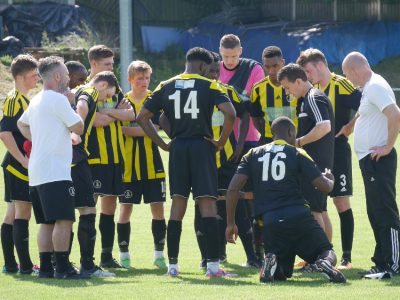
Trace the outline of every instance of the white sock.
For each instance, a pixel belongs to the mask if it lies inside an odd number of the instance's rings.
[[[162,258],[164,257],[164,253],[165,252],[161,251],[154,250],[154,257],[155,259]]]
[[[120,252],[120,258],[121,260],[124,259],[130,258],[130,253],[128,252]]]
[[[207,270],[211,270],[209,271],[213,273],[218,273],[220,267],[219,262],[220,261],[217,261],[213,262],[207,262]]]
[[[175,270],[179,271],[178,264],[169,264],[168,267],[168,271],[170,271],[172,269],[177,269]]]

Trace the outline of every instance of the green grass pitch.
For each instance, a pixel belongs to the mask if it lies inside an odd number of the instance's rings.
[[[247,269],[240,266],[246,260],[241,244],[227,245],[228,263],[224,265],[227,270],[239,273],[239,278],[207,278],[199,267],[200,256],[193,229],[193,200],[189,200],[188,210],[184,219],[180,250],[180,265],[181,277],[173,279],[162,275],[166,272],[153,267],[153,246],[151,231],[151,218],[150,207],[143,205],[135,206],[131,220],[132,227],[130,248],[134,269],[117,271],[117,278],[72,281],[50,280],[40,280],[33,276],[10,275],[0,274],[0,299],[171,299],[175,298],[184,299],[204,298],[209,299],[327,299],[378,299],[400,299],[400,278],[384,281],[360,279],[357,272],[369,268],[374,245],[373,235],[367,218],[362,180],[356,158],[353,153],[354,195],[351,200],[355,218],[355,237],[353,251],[353,270],[345,271],[348,281],[346,285],[337,285],[330,283],[320,274],[295,274],[293,278],[285,282],[263,285],[258,282],[258,272],[254,269]],[[333,245],[340,258],[341,252],[341,245],[339,233],[339,219],[331,200],[328,208],[334,229]],[[30,228],[30,243],[31,255],[34,263],[39,263],[36,239],[37,225],[31,219]],[[79,263],[79,245],[75,237],[71,260]],[[100,249],[100,235],[97,229],[96,260],[99,263]],[[2,218],[6,206],[5,202],[0,201],[0,214]],[[168,198],[165,211],[168,219],[170,204]],[[162,155],[167,168],[167,153],[162,151]],[[0,177],[0,193],[3,194],[4,184]],[[114,256],[119,257],[118,248],[115,242]],[[400,174],[398,176],[396,189],[400,190]],[[0,156],[4,155],[4,147],[0,145]],[[0,266],[3,266],[3,256],[0,255]],[[396,146],[400,151],[400,142]]]

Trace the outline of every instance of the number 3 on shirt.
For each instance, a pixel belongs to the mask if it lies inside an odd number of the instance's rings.
[[[269,179],[269,172],[270,168],[271,170],[272,179],[276,181],[282,180],[284,178],[286,170],[286,166],[284,161],[279,159],[284,159],[286,158],[286,154],[282,152],[278,152],[272,160],[272,162],[270,158],[271,154],[272,153],[268,152],[263,156],[259,158],[258,157],[258,161],[263,163],[262,174],[262,180],[264,181],[268,181]]]
[[[183,109],[183,113],[190,114],[192,119],[197,119],[197,117],[200,111],[197,105],[197,91],[195,90],[191,90],[187,98]],[[175,93],[169,96],[169,100],[173,100],[174,101],[174,105],[175,119],[181,119],[181,91],[176,89]]]

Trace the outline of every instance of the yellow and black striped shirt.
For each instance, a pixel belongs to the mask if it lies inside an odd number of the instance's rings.
[[[7,96],[4,103],[3,112],[3,117],[0,122],[0,132],[11,132],[20,151],[24,153],[23,145],[26,139],[22,135],[17,126],[17,122],[25,110],[28,108],[29,102],[28,98],[19,91],[17,89],[13,89]],[[2,163],[2,167],[4,168],[15,176],[27,182],[28,182],[28,170],[23,167],[7,150],[4,159]]]
[[[250,98],[250,113],[252,117],[263,117],[265,122],[265,138],[272,138],[271,125],[275,119],[281,116],[289,117],[295,123],[296,129],[298,126],[298,121],[296,113],[297,99],[290,98],[290,95],[286,95],[284,88],[281,86],[275,86],[267,76],[253,86]]]
[[[345,125],[351,121],[352,115],[352,110],[357,111],[359,107],[362,95],[360,91],[353,86],[351,82],[344,77],[333,73],[330,80],[326,87],[322,87],[318,84],[314,86],[323,92],[330,99],[334,113],[335,117],[335,134]]]
[[[125,135],[125,167],[123,179],[124,182],[129,182],[141,180],[148,180],[165,178],[165,173],[161,157],[158,146],[152,142],[151,138],[147,136],[140,137],[136,137]],[[124,96],[132,105],[136,116],[138,115],[146,99],[152,93],[148,91],[147,95],[139,101],[134,101],[131,91]],[[124,122],[123,126],[129,126],[133,127],[140,126],[135,122]],[[153,123],[157,123],[154,119]]]
[[[75,164],[82,160],[87,159],[90,153],[89,154],[88,146],[89,136],[91,132],[96,113],[97,102],[99,95],[99,91],[93,86],[83,86],[78,88],[75,94],[76,104],[79,101],[86,101],[88,105],[88,112],[86,117],[84,121],[84,131],[81,137],[81,143],[73,146],[73,164]]]
[[[234,87],[223,83],[219,82],[221,88],[230,99],[236,111],[237,117],[241,118],[245,110],[243,101],[242,100],[237,92]],[[234,152],[237,142],[235,138],[233,131],[223,149],[216,153],[216,158],[217,168],[220,168],[222,164],[230,158]],[[224,120],[224,114],[215,107],[212,117],[212,125],[213,135],[214,139],[218,139],[221,133]]]
[[[88,149],[90,154],[88,160],[89,164],[124,164],[124,141],[121,127],[123,122],[117,120],[104,127],[96,127],[95,130],[91,130],[88,141]],[[122,100],[124,96],[120,89],[118,89],[117,94],[112,97],[107,99],[103,102],[97,102],[97,112],[101,112],[102,109],[107,108],[116,108]]]

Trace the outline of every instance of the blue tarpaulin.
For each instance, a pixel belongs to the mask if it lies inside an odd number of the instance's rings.
[[[224,34],[231,33],[237,34],[240,38],[243,46],[243,56],[261,61],[261,52],[266,46],[275,45],[282,49],[287,62],[294,62],[298,56],[299,52],[311,47],[320,49],[325,55],[329,63],[335,65],[340,65],[344,57],[351,51],[360,51],[368,58],[371,65],[375,65],[385,58],[400,55],[400,22],[382,21],[369,22],[368,21],[337,24],[318,24],[299,27],[289,27],[287,23],[280,23],[273,26],[267,23],[263,26],[238,26],[212,23],[208,22],[201,22],[195,27],[185,31],[172,28],[149,26],[142,26],[142,33],[145,52],[161,52],[168,46],[175,43],[185,52],[192,47],[199,46],[218,52],[219,40]]]

